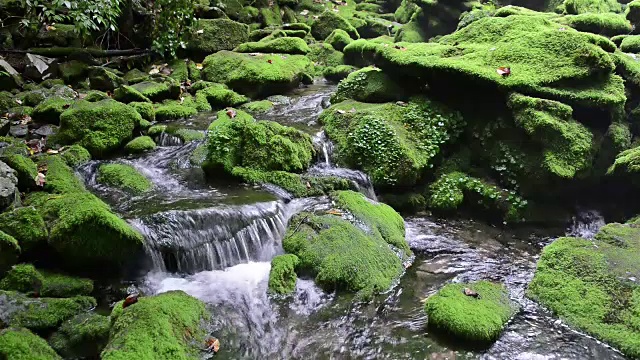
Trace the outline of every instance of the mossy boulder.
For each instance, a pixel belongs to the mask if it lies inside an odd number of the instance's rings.
[[[295,272],[295,268],[299,263],[299,259],[296,255],[290,254],[275,256],[271,262],[271,268],[269,276],[268,288],[270,293],[282,295],[291,293],[295,291],[297,276]]]
[[[197,57],[201,58],[207,55],[215,53],[221,50],[232,50],[240,44],[249,41],[249,26],[229,19],[201,19],[198,24],[197,29],[194,34],[192,34],[187,46],[187,51]]]
[[[180,87],[177,82],[169,81],[145,81],[130,86],[131,88],[143,96],[143,98],[135,99],[131,99],[131,101],[144,102],[148,102],[149,100],[157,102],[167,99],[177,99],[180,94]]]
[[[39,295],[44,279],[41,273],[31,264],[20,264],[12,267],[0,282],[0,289],[5,290],[16,291],[27,294]]]
[[[86,163],[91,160],[91,154],[83,147],[79,145],[74,144],[64,150],[61,155],[60,155],[67,165],[71,167],[75,167]]]
[[[34,334],[27,329],[21,328],[7,328],[0,330],[0,357],[5,359],[18,360],[60,360],[62,359],[47,343],[44,339]]]
[[[344,18],[338,14],[328,10],[321,13],[311,26],[311,33],[316,40],[324,40],[336,29],[344,30],[353,39],[357,39],[360,37],[355,27]]]
[[[35,187],[35,180],[38,173],[36,164],[29,158],[23,155],[12,153],[5,156],[0,156],[0,159],[15,171],[18,181],[18,186],[21,191],[26,191],[34,187]]]
[[[134,139],[125,145],[125,151],[131,154],[137,154],[146,152],[155,149],[156,145],[154,141],[151,137],[147,136],[141,136]]]
[[[194,116],[198,113],[198,110],[194,107],[186,105],[183,105],[177,102],[170,102],[159,105],[155,110],[156,121],[164,121],[184,119]]]
[[[21,252],[21,249],[16,239],[9,235],[1,231],[0,232],[0,275],[6,271],[17,262],[19,256]]]
[[[54,124],[60,124],[60,116],[64,111],[70,107],[73,101],[65,98],[59,97],[52,97],[45,100],[36,106],[31,115],[33,119],[38,122]]]
[[[342,51],[347,45],[353,41],[349,34],[344,30],[340,29],[336,29],[326,38],[325,42],[329,43],[335,50]]]
[[[137,195],[142,193],[148,190],[152,187],[152,183],[145,177],[136,170],[133,166],[124,164],[102,164],[98,170],[97,181],[102,184],[115,187],[132,194]]]
[[[67,164],[64,158],[60,156],[49,156],[40,158],[39,165],[47,168],[46,181],[44,188],[48,192],[61,194],[66,193],[84,192],[86,190],[83,183],[76,175],[73,170]]]
[[[257,101],[253,101],[242,105],[241,109],[255,115],[256,114],[260,114],[265,113],[272,109],[274,105],[272,101],[266,100],[261,100]]]
[[[5,233],[13,237],[19,243],[22,252],[26,252],[36,249],[42,245],[45,245],[48,238],[48,233],[45,222],[40,213],[33,207],[22,207],[0,214],[0,230]]]
[[[403,96],[404,89],[389,76],[380,69],[372,67],[367,67],[351,73],[344,80],[339,83],[337,92],[332,97],[332,103],[337,103],[349,99],[363,102],[378,103],[400,100]]]
[[[123,85],[115,90],[113,98],[118,101],[125,103],[136,102],[140,102],[144,103],[145,102],[149,103],[152,101],[145,96],[139,91],[133,87],[127,85]]]
[[[319,176],[293,173],[284,171],[267,171],[259,170],[243,167],[234,167],[231,172],[232,176],[250,184],[262,185],[267,184],[273,184],[283,189],[297,197],[308,197],[325,195],[338,190],[355,190],[358,188],[352,182],[346,179],[332,176]],[[206,170],[210,169],[210,165],[205,160],[202,165]]]
[[[637,258],[640,247],[640,230],[634,222],[627,224],[608,224],[595,236],[595,240],[587,240],[579,238],[561,238],[544,248],[534,277],[528,288],[528,295],[548,308],[570,325],[616,347],[624,354],[632,358],[640,356],[640,330],[637,326],[640,320],[638,309],[640,305],[640,287],[636,280],[640,275],[640,266]]]
[[[196,99],[202,99],[208,103],[213,108],[236,107],[248,102],[249,100],[246,96],[239,94],[232,90],[221,84],[215,84],[196,92]]]
[[[348,65],[339,65],[337,66],[326,67],[323,71],[322,74],[327,80],[335,82],[339,82],[340,80],[345,79],[348,75],[357,70],[355,67]]]
[[[327,290],[338,290],[358,293],[359,298],[368,298],[375,293],[386,291],[404,270],[403,261],[411,254],[404,239],[404,222],[401,216],[386,205],[374,202],[355,192],[337,192],[332,195],[336,209],[328,213],[302,213],[293,218],[283,241],[283,246],[286,252],[296,255],[300,261],[296,268],[297,272],[314,276],[317,283]]]
[[[50,237],[49,244],[64,261],[63,266],[72,270],[81,269],[85,272],[103,272],[107,269],[118,268],[132,259],[142,249],[143,237],[126,222],[110,211],[110,207],[93,195],[85,191],[58,195],[51,195],[32,200],[34,206],[39,209],[48,223]]]
[[[295,37],[280,37],[277,38],[255,42],[248,42],[240,45],[234,49],[235,52],[248,53],[253,53],[257,52],[264,53],[273,53],[296,54],[304,55],[311,51],[305,40]]]
[[[619,13],[622,11],[622,7],[620,3],[614,0],[601,0],[597,1],[585,0],[566,0],[562,3],[564,10],[568,14],[574,14],[574,15],[586,13]]]
[[[234,110],[236,114],[235,118],[230,117],[226,111],[219,111],[217,120],[212,123],[209,128],[208,143],[209,154],[207,164],[209,168],[219,169],[230,174],[235,167],[240,167],[266,171],[274,171],[301,172],[309,167],[315,153],[310,136],[294,128],[283,126],[275,122],[267,121],[256,121],[248,114],[240,110]]]
[[[76,316],[62,323],[61,327],[51,336],[49,342],[53,349],[67,358],[97,358],[108,342],[111,323],[109,317],[92,313],[84,313]]]
[[[622,40],[620,44],[620,50],[627,53],[639,53],[640,51],[640,35],[631,35],[629,36],[625,36]]]
[[[127,83],[131,85],[134,84],[141,82],[150,80],[150,75],[146,72],[142,71],[139,69],[134,68],[126,73],[123,77],[123,79],[127,81]]]
[[[301,81],[308,79],[308,75],[312,70],[312,64],[307,57],[300,55],[291,55],[285,56],[274,54],[259,54],[255,56],[248,54],[236,53],[225,51],[221,51],[207,57],[204,61],[203,75],[206,80],[225,84],[235,91],[251,96],[263,96],[281,93],[296,87]]]
[[[62,79],[67,84],[72,84],[83,79],[84,78],[85,80],[88,73],[88,65],[83,62],[76,60],[70,60],[72,61],[65,62],[58,64],[58,70],[59,74]]]
[[[74,277],[58,273],[54,273],[46,271],[40,271],[43,277],[42,284],[40,291],[40,295],[44,297],[61,298],[68,298],[76,296],[90,295],[93,291],[94,288],[92,279]]]
[[[58,134],[58,139],[67,144],[77,143],[85,148],[95,157],[101,157],[120,148],[123,143],[131,138],[135,127],[143,118],[131,107],[113,100],[103,100],[93,103],[82,101],[65,111],[60,118],[60,130]]]
[[[83,100],[90,102],[95,102],[107,99],[110,97],[105,92],[97,90],[92,90],[87,92],[84,96]]]
[[[96,300],[91,297],[81,296],[70,298],[30,298],[20,293],[9,291],[0,291],[0,306],[8,310],[4,313],[3,321],[14,327],[23,327],[36,332],[45,332],[57,329],[63,322],[81,313],[88,311],[96,306]]]
[[[311,51],[308,55],[308,57],[314,64],[316,68],[316,72],[322,71],[325,67],[333,67],[340,66],[345,64],[344,57],[343,53],[334,49],[330,44],[326,43],[317,43],[310,46]]]
[[[486,281],[472,283],[448,284],[432,296],[428,298],[425,304],[425,310],[428,316],[428,327],[444,332],[458,339],[480,343],[490,343],[497,340],[510,318],[517,312],[517,307],[509,298],[509,294],[504,286]],[[463,292],[466,287],[478,293],[479,297],[468,296]]]
[[[569,15],[556,19],[557,22],[568,25],[579,31],[588,32],[608,36],[612,36],[624,34],[628,34],[632,31],[632,27],[629,21],[622,14],[606,13],[583,13],[585,14],[573,15]]]
[[[136,110],[144,120],[151,122],[155,121],[155,109],[153,105],[153,104],[146,102],[132,102],[128,104],[128,105]]]
[[[137,359],[179,360],[196,359],[205,341],[206,333],[206,324],[211,316],[205,308],[205,304],[181,291],[172,291],[151,297],[141,297],[136,304],[123,309],[122,302],[115,305],[111,316],[113,323],[108,344],[101,355],[101,359],[106,360]]]
[[[337,104],[326,110],[320,117],[320,122],[324,124],[326,133],[336,144],[335,156],[338,163],[350,168],[361,169],[369,175],[376,186],[408,186],[416,184],[424,172],[433,167],[434,158],[440,151],[442,144],[458,137],[464,123],[461,115],[443,105],[425,98],[413,98],[406,106],[393,103],[377,104],[370,104],[348,101]]]
[[[90,86],[92,90],[107,91],[113,92],[117,88],[122,85],[125,84],[125,80],[120,77],[114,70],[102,67],[92,67],[89,71],[89,76]]]

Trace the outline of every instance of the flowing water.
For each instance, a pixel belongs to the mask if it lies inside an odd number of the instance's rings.
[[[440,220],[424,216],[406,217],[406,237],[417,258],[393,288],[366,304],[355,302],[352,295],[325,293],[309,279],[299,279],[293,296],[282,298],[266,295],[271,258],[282,252],[281,241],[289,219],[302,210],[327,206],[327,198],[293,199],[274,188],[263,189],[244,186],[207,182],[197,166],[192,166],[189,159],[198,142],[186,143],[166,137],[158,149],[145,155],[110,160],[133,165],[154,183],[153,190],[140,197],[126,198],[117,190],[98,184],[95,180],[99,162],[93,162],[79,169],[88,186],[122,213],[145,237],[150,270],[139,282],[139,287],[145,294],[156,294],[172,290],[182,290],[208,303],[213,315],[209,332],[221,340],[221,351],[215,358],[228,359],[516,359],[520,360],[559,359],[625,359],[619,353],[594,339],[572,330],[525,296],[526,287],[532,278],[541,249],[556,237],[565,234],[590,237],[605,223],[596,211],[584,211],[569,221],[568,229],[559,231],[532,229],[509,231],[466,220]],[[447,283],[480,279],[503,282],[522,309],[509,323],[501,338],[488,349],[473,349],[427,332],[423,300]],[[317,163],[308,174],[340,176],[354,181],[367,196],[375,200],[375,193],[367,176],[357,171],[336,167],[332,159],[332,145],[317,126],[316,120],[334,87],[321,84],[298,91],[291,96],[275,98],[277,105],[265,118],[297,127],[312,134],[319,154]],[[207,120],[193,120],[194,129],[205,130]]]

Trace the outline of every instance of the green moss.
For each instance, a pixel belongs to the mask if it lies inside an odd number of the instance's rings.
[[[135,126],[140,123],[141,117],[133,108],[113,100],[104,100],[95,103],[91,103],[82,101],[67,110],[61,115],[60,128],[58,135],[59,139],[68,144],[76,142],[87,149],[94,157],[100,157],[116,150],[127,140],[131,138]]]
[[[179,138],[185,143],[188,143],[194,141],[202,140],[206,137],[202,131],[195,130],[193,129],[179,128],[171,132],[173,134]]]
[[[631,23],[636,24],[640,21],[640,1],[634,0],[627,4],[625,15],[626,17]]]
[[[617,155],[613,164],[609,168],[607,174],[610,175],[615,175],[630,178],[635,185],[640,184],[640,180],[637,175],[640,173],[640,147],[634,147],[636,148],[629,149],[622,152]]]
[[[340,82],[337,91],[332,98],[332,103],[337,103],[348,99],[352,99],[357,101],[373,103],[393,101],[403,98],[403,88],[397,84],[386,74],[378,68],[368,67],[356,71],[349,74],[346,79]]]
[[[623,52],[632,53],[639,53],[640,51],[640,35],[630,35],[632,36],[627,36],[621,41],[620,48]]]
[[[86,149],[79,145],[71,145],[70,147],[66,148],[66,150],[62,152],[61,156],[68,166],[75,167],[86,163],[91,160],[91,155]]]
[[[355,188],[348,180],[335,177],[323,177],[302,175],[283,171],[263,171],[239,167],[234,167],[231,172],[231,175],[251,184],[272,184],[282,188],[297,197],[323,196],[337,190],[347,190]],[[203,165],[206,171],[211,166],[207,161]]]
[[[71,84],[77,81],[81,80],[86,77],[88,70],[88,66],[84,63],[75,59],[70,61],[58,64],[58,71],[61,77],[66,84]]]
[[[111,325],[109,317],[92,313],[87,313],[78,315],[64,322],[61,326],[51,337],[49,342],[54,350],[68,358],[97,358],[102,350],[106,345],[109,339],[109,332]]]
[[[201,80],[201,74],[200,70],[197,65],[196,62],[192,61],[188,61],[187,65],[188,67],[189,75],[189,79],[193,82],[195,82]]]
[[[123,78],[130,84],[134,84],[150,80],[150,75],[147,73],[138,69],[132,69],[125,74]]]
[[[395,37],[395,42],[419,43],[427,41],[428,37],[423,29],[417,19],[419,17],[415,13],[411,21],[410,21],[402,27],[396,32]]]
[[[151,122],[155,121],[155,110],[152,104],[147,102],[132,102],[128,104],[128,105],[135,109],[142,118],[143,119]]]
[[[275,122],[267,121],[255,121],[250,115],[238,109],[236,118],[230,118],[225,111],[219,111],[217,120],[210,125],[208,136],[208,145],[209,151],[208,160],[209,166],[221,169],[229,173],[237,166],[266,171],[274,171],[302,172],[310,166],[314,153],[313,146],[309,135],[290,127],[283,126]]]
[[[182,59],[173,59],[168,65],[172,71],[169,76],[178,82],[183,83],[189,80],[189,70],[187,64],[188,60]]]
[[[324,40],[336,29],[340,29],[346,31],[352,39],[357,39],[360,37],[357,31],[346,19],[332,11],[326,11],[321,14],[318,17],[311,25],[311,33],[316,40]]]
[[[175,103],[170,103],[158,106],[155,110],[156,119],[159,121],[163,121],[183,119],[194,116],[199,112],[193,107],[182,105]]]
[[[258,41],[259,42],[250,42],[241,44],[233,50],[233,51],[244,53],[253,53],[257,52],[268,53],[274,53],[297,54],[304,55],[311,51],[305,40],[295,37],[280,37],[274,39]]]
[[[279,6],[275,4],[270,7],[264,7],[259,9],[260,16],[262,25],[265,27],[273,27],[277,26],[282,25],[282,19]]]
[[[33,90],[19,93],[14,97],[21,101],[23,106],[35,107],[46,99],[46,92],[42,89]]]
[[[10,136],[0,136],[0,142],[8,144],[4,148],[0,149],[0,155],[5,158],[14,155],[28,156],[30,152],[29,149],[24,141]]]
[[[76,176],[73,170],[65,162],[61,156],[48,156],[47,157],[41,158],[39,164],[47,167],[46,181],[44,189],[49,192],[61,194],[66,193],[83,192],[85,189],[83,182]]]
[[[180,291],[173,291],[150,297],[143,297],[135,304],[123,309],[121,303],[117,304],[112,314],[116,313],[109,342],[100,357],[104,360],[147,359],[170,360],[189,360],[198,358],[206,333],[204,325],[210,316],[202,302]]]
[[[38,172],[36,164],[29,158],[25,156],[17,154],[7,154],[9,155],[0,157],[1,160],[15,170],[18,180],[18,186],[21,191],[25,191],[35,186],[35,179],[37,176]]]
[[[574,15],[586,13],[607,13],[611,12],[616,13],[620,13],[622,10],[621,4],[614,0],[600,0],[596,1],[590,0],[565,0],[563,3],[566,14],[574,14]]]
[[[123,85],[115,90],[113,98],[118,101],[125,103],[136,102],[145,102],[149,103],[152,101],[133,87],[131,86]]]
[[[148,190],[152,187],[152,183],[142,175],[132,166],[123,164],[104,164],[99,167],[98,172],[97,181],[103,184],[115,187],[132,194],[140,194]]]
[[[16,239],[0,230],[0,275],[6,271],[17,262],[19,256],[21,252],[21,249]]]
[[[85,101],[92,102],[96,102],[107,99],[110,97],[104,92],[96,90],[92,90],[88,92],[84,98]]]
[[[166,131],[167,131],[168,126],[166,125],[152,125],[147,131],[147,135],[153,138],[159,136]]]
[[[545,100],[514,94],[509,97],[508,103],[513,112],[516,124],[523,128],[543,149],[544,165],[549,172],[559,177],[573,178],[577,172],[586,169],[591,165],[592,157],[593,135],[585,126],[572,119],[572,111],[571,107],[555,101]]]
[[[206,101],[211,107],[216,108],[232,107],[239,106],[250,101],[247,97],[239,94],[232,90],[230,90],[221,85],[217,84],[216,85],[208,87],[202,90],[199,90],[196,94],[196,98],[201,97],[206,100]]]
[[[57,360],[62,359],[47,343],[45,340],[34,334],[30,331],[26,329],[14,328],[0,329],[0,357],[13,360]]]
[[[93,281],[89,279],[73,277],[56,273],[44,272],[40,271],[43,277],[41,290],[40,291],[40,295],[45,297],[60,298],[68,298],[83,295],[90,295],[93,291]]]
[[[361,298],[369,298],[372,294],[385,291],[390,287],[392,283],[403,271],[402,261],[389,247],[378,233],[367,233],[355,224],[335,215],[303,213],[294,217],[283,241],[283,246],[286,252],[298,255],[300,262],[298,268],[303,272],[314,276],[317,283],[327,290],[341,290],[358,293]]]
[[[321,115],[320,122],[324,124],[326,133],[336,144],[335,156],[338,163],[349,168],[361,169],[369,175],[376,186],[408,186],[416,184],[425,171],[433,167],[434,158],[441,150],[442,145],[458,136],[464,123],[461,115],[442,105],[424,98],[414,98],[405,106],[391,103],[381,104],[368,104],[351,101],[346,101],[333,106]]]
[[[0,230],[16,239],[23,253],[36,249],[40,246],[46,244],[48,237],[48,233],[45,222],[39,212],[34,207],[22,207],[0,214]]]
[[[308,55],[309,59],[319,66],[332,67],[344,65],[344,55],[340,52],[335,50],[330,44],[326,43],[319,43],[311,46],[311,51]]]
[[[198,24],[197,29],[192,36],[187,45],[187,50],[191,53],[197,56],[205,56],[223,50],[231,50],[240,44],[248,41],[249,35],[249,26],[227,19],[201,19]],[[199,34],[197,30],[204,30]]]
[[[131,141],[125,146],[125,150],[130,154],[137,154],[141,153],[155,149],[156,145],[154,141],[151,137],[147,136],[141,136],[136,138]]]
[[[590,32],[596,34],[601,34],[607,36],[612,36],[616,35],[627,34],[631,32],[631,25],[624,15],[609,13],[604,13],[600,14],[594,13],[586,13],[578,15],[569,15],[555,20],[560,23],[568,25],[579,31]]]
[[[6,91],[0,91],[0,112],[4,112],[15,105],[16,104],[12,94],[10,92]]]
[[[428,326],[448,333],[460,339],[484,343],[496,341],[508,321],[515,313],[517,308],[509,299],[508,292],[503,286],[486,281],[464,284],[448,284],[434,295],[428,298],[425,304],[425,310],[428,316]],[[469,288],[477,292],[481,296],[478,298],[467,296],[463,293],[464,288]]]
[[[133,101],[141,101],[146,102],[145,97],[152,101],[160,101],[171,98],[177,98],[179,94],[180,90],[178,83],[166,82],[161,82],[145,81],[131,86],[131,88],[139,92],[143,97],[144,98],[130,99]]]
[[[50,235],[49,243],[64,261],[65,268],[81,269],[85,272],[97,271],[104,273],[105,269],[119,268],[142,248],[143,237],[126,222],[114,214],[106,204],[93,195],[87,192],[55,195],[39,199],[36,206],[49,222]]]
[[[419,8],[416,4],[408,0],[402,0],[401,5],[395,10],[394,17],[396,21],[402,24],[408,23],[411,19],[413,15]]]
[[[616,347],[629,357],[638,357],[640,353],[640,329],[637,325],[640,320],[640,287],[630,278],[639,276],[640,270],[637,260],[637,254],[640,247],[640,230],[629,224],[608,224],[596,236],[596,240],[591,241],[577,238],[561,238],[544,248],[535,275],[528,289],[528,295],[543,304],[572,326],[576,327]]]
[[[334,49],[338,51],[342,51],[349,43],[353,41],[347,32],[341,29],[336,29],[326,38],[325,42],[329,43]]]
[[[348,65],[339,65],[334,67],[326,67],[323,71],[323,76],[328,80],[332,81],[337,82],[345,78],[350,74],[356,70],[356,68],[352,66]]]
[[[265,100],[261,100],[259,101],[253,101],[245,104],[241,106],[241,110],[242,109],[252,114],[259,114],[267,112],[272,109],[274,105],[271,101]]]
[[[426,77],[442,82],[446,80],[449,86],[468,87],[470,82],[563,102],[572,106],[577,105],[588,108],[608,109],[621,107],[626,100],[622,79],[613,73],[615,65],[608,51],[615,50],[615,44],[602,37],[575,31],[552,22],[541,17],[516,15],[507,18],[489,17],[478,20],[450,35],[444,36],[437,42],[405,45],[397,48],[362,40],[355,41],[344,48],[345,59],[352,64],[370,63],[376,58],[376,64],[383,70],[390,70],[395,74],[416,77]],[[505,77],[498,74],[496,69],[502,66],[510,66],[511,74]]]
[[[60,124],[60,116],[73,102],[69,100],[61,97],[52,97],[45,100],[35,107],[31,115],[35,121],[53,124]]]
[[[102,67],[92,67],[89,72],[90,87],[92,90],[109,91],[113,91],[117,88],[125,83],[125,80],[120,77],[111,69],[106,68]]]
[[[234,90],[251,96],[276,94],[294,88],[303,80],[311,69],[312,65],[307,57],[300,55],[291,55],[287,56],[262,54],[254,56],[247,54],[234,53],[226,51],[221,51],[207,57],[204,61],[203,75],[206,80],[215,82],[224,83]]]
[[[16,291],[28,294],[32,294],[39,295],[44,279],[44,278],[40,272],[31,264],[20,264],[12,267],[11,269],[0,282],[0,289],[5,290]]]
[[[293,23],[285,24],[281,27],[285,30],[292,30],[305,31],[306,33],[310,33],[312,28],[308,25],[304,23],[300,22],[295,22],[297,23]]]
[[[299,259],[296,255],[290,254],[275,256],[271,262],[271,268],[269,276],[268,288],[270,293],[277,294],[288,294],[295,291],[297,276],[295,272],[295,268],[299,263]]]

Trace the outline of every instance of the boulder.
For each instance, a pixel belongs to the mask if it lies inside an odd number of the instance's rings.
[[[13,237],[18,243],[23,253],[38,249],[41,246],[46,245],[48,237],[48,231],[44,220],[40,213],[33,207],[20,207],[10,211],[0,214],[0,230],[5,233]]]
[[[398,84],[388,75],[378,68],[368,67],[350,73],[347,78],[340,82],[337,91],[332,97],[332,103],[338,103],[348,99],[352,99],[357,101],[373,103],[379,103],[395,101],[403,98],[404,89]]]
[[[13,328],[0,329],[0,358],[15,360],[60,360],[62,359],[47,343],[44,339],[34,334],[27,329],[21,328]]]
[[[295,54],[304,55],[311,51],[305,40],[295,37],[280,37],[268,40],[264,39],[260,41],[243,43],[234,49],[235,52],[248,53],[274,53]]]
[[[198,24],[197,30],[192,34],[187,46],[187,51],[196,58],[202,58],[207,55],[215,53],[221,50],[232,50],[240,44],[249,41],[249,26],[229,19],[201,19]]]
[[[16,239],[9,235],[1,231],[0,232],[0,274],[2,274],[13,266],[17,262],[18,258],[21,253],[21,249]]]
[[[80,314],[62,323],[61,327],[51,336],[49,342],[53,349],[67,358],[98,358],[108,341],[111,324],[109,317],[93,313]]]
[[[290,254],[275,256],[271,262],[271,268],[269,276],[268,288],[270,293],[282,295],[291,293],[295,291],[297,276],[294,270],[300,261],[296,255]]]
[[[15,170],[14,170],[5,163],[0,160],[0,212],[5,210],[19,201],[19,192],[17,187],[18,181]]]
[[[133,195],[139,195],[144,192],[149,190],[152,186],[152,182],[138,172],[133,166],[124,164],[103,164],[98,168],[97,182],[106,185],[114,187]]]
[[[19,73],[7,62],[0,57],[0,91],[11,90],[15,89],[22,86],[23,82],[21,77]]]
[[[154,141],[151,137],[147,136],[141,136],[134,139],[125,145],[125,151],[131,154],[137,154],[146,152],[155,149],[156,145]]]
[[[102,67],[91,67],[89,70],[89,76],[90,86],[92,90],[107,91],[113,92],[118,87],[125,84],[125,80],[120,77],[114,70],[108,68]]]
[[[47,79],[47,78],[55,75],[57,71],[57,64],[56,59],[28,53],[26,56],[26,63],[24,72],[24,76],[30,79],[38,81]]]
[[[346,19],[332,11],[327,10],[318,16],[318,17],[312,24],[311,29],[311,33],[316,40],[324,40],[336,29],[344,30],[353,39],[357,39],[360,37],[356,29]]]

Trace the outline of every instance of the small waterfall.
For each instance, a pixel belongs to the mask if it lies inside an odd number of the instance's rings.
[[[313,141],[319,155],[318,162],[323,163],[327,167],[331,167],[331,159],[333,152],[334,146],[330,139],[329,139],[324,131],[320,131],[314,136]]]
[[[298,199],[286,204],[281,201],[276,201],[238,206],[224,206],[206,209],[183,211],[171,211],[159,213],[130,221],[146,238],[146,250],[152,261],[155,270],[164,271],[190,273],[207,270],[218,270],[250,261],[269,261],[275,254],[286,229],[287,224],[292,215],[324,199]]]
[[[173,135],[163,132],[155,139],[158,146],[179,146],[183,144],[184,144],[183,140]]]
[[[604,219],[600,213],[594,210],[587,211],[583,211],[572,217],[572,223],[567,232],[567,236],[579,237],[587,239],[593,239],[600,229],[606,224]]]

